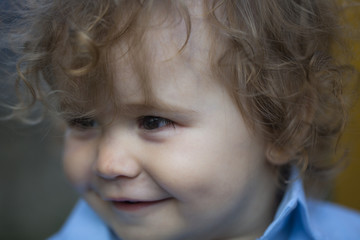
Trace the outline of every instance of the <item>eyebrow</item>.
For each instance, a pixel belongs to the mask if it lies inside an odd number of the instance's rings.
[[[114,109],[109,112],[115,111],[116,114],[132,116],[143,115],[170,115],[170,117],[188,118],[193,119],[199,112],[193,109],[188,108],[181,106],[177,104],[171,104],[159,99],[151,99],[150,101],[134,100],[125,101],[114,105]],[[98,114],[103,115],[101,110],[97,109],[92,109],[85,106],[79,113],[79,108],[72,105],[68,105],[61,110],[63,111],[62,118],[66,119],[71,118],[80,114],[82,116],[95,116]]]
[[[177,105],[171,104],[162,101],[156,100],[158,101],[152,101],[148,103],[143,102],[141,103],[126,103],[121,106],[121,111],[122,111],[128,114],[137,114],[140,112],[142,113],[147,112],[152,113],[157,112],[171,114],[186,114],[193,115],[198,113],[197,111]]]

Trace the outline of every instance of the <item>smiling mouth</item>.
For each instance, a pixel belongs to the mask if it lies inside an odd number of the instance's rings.
[[[167,199],[163,199],[154,201],[135,201],[131,200],[119,201],[112,201],[113,206],[117,209],[121,211],[129,211],[129,212],[133,211],[137,211],[142,209],[147,208],[161,204],[169,200],[169,198],[165,198]]]

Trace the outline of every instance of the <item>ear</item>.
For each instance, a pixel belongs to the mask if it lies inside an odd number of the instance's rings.
[[[274,165],[278,166],[287,164],[290,160],[291,158],[291,154],[285,152],[287,151],[283,150],[271,143],[269,143],[266,148],[266,157],[269,162],[273,165]]]
[[[296,157],[299,157],[299,153],[303,153],[305,146],[309,144],[309,140],[311,139],[312,135],[312,126],[314,121],[316,108],[317,104],[310,101],[314,98],[305,97],[302,99],[302,103],[292,108],[294,112],[292,112],[288,115],[293,117],[288,121],[289,125],[284,128],[286,129],[279,133],[284,136],[284,143],[276,144],[272,142],[268,143],[266,149],[266,155],[267,159],[271,164],[276,165],[283,165],[288,163]]]

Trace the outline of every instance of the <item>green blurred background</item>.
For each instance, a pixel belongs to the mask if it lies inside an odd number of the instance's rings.
[[[358,99],[357,103],[353,106],[350,119],[344,135],[342,138],[341,144],[349,147],[349,164],[345,171],[341,173],[336,182],[334,192],[334,201],[347,206],[360,210],[360,102]],[[360,38],[359,34],[360,28],[360,0],[352,1],[353,7],[349,7],[344,11],[345,23],[357,31],[357,34],[353,36],[351,40],[349,40],[350,48],[353,58],[352,63],[360,74]],[[340,4],[346,4],[350,1],[340,0]],[[360,96],[359,87],[356,94],[358,98]],[[360,78],[359,74],[358,78]]]

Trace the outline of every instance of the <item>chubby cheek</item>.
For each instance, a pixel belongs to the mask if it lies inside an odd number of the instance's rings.
[[[85,143],[77,140],[69,136],[65,137],[65,142],[63,158],[63,163],[64,171],[68,179],[76,189],[80,192],[87,189],[90,183],[92,173],[93,173],[92,167],[96,157],[96,155],[94,143],[90,142]]]
[[[216,133],[217,138],[208,133],[202,135],[208,135],[205,141],[202,136],[192,135],[178,142],[170,144],[163,148],[160,155],[153,154],[157,157],[152,162],[158,164],[157,170],[161,169],[164,170],[155,176],[159,177],[158,182],[162,184],[165,189],[182,202],[192,202],[197,209],[201,209],[213,204],[221,203],[228,198],[242,199],[256,178],[263,173],[265,161],[264,150],[261,142],[255,139],[234,137],[228,131],[226,137]],[[249,136],[241,132],[238,136]]]
[[[182,202],[197,202],[199,195],[206,199],[211,197],[213,194],[213,186],[219,183],[216,176],[218,172],[223,172],[224,166],[216,166],[219,164],[211,160],[216,156],[208,154],[202,154],[191,150],[192,145],[185,146],[188,144],[181,144],[176,148],[164,148],[168,151],[162,151],[160,155],[155,153],[153,156],[156,156],[152,162],[154,167],[153,176],[158,183],[169,193]]]

